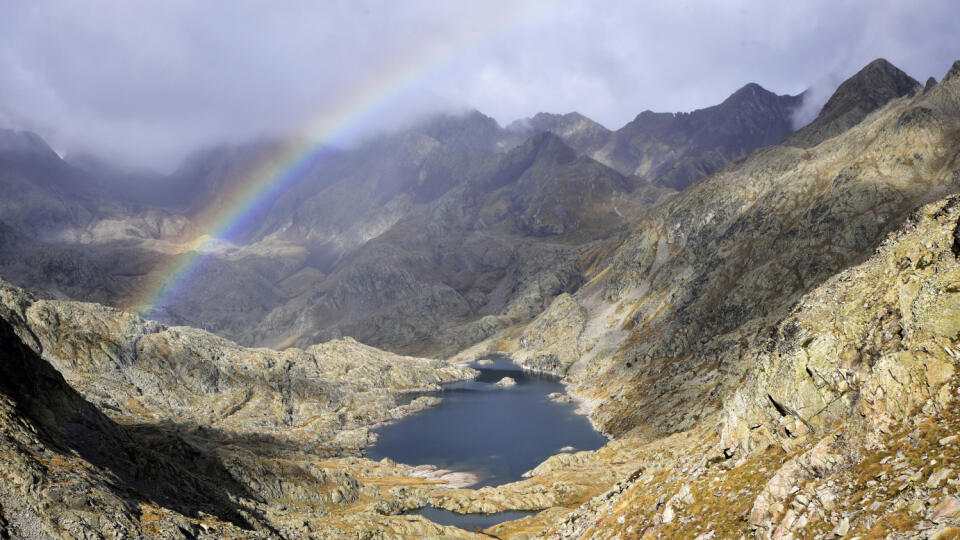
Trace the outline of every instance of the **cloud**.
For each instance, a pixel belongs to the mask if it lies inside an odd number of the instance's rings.
[[[794,129],[798,129],[807,125],[815,119],[824,105],[829,99],[837,88],[844,80],[838,73],[827,73],[812,83],[804,92],[803,99],[799,107],[793,111],[793,115],[792,120]]]
[[[356,132],[399,125],[433,109],[469,106],[493,116],[503,124],[540,111],[561,112],[578,111],[616,129],[645,109],[668,111],[689,110],[718,102],[748,81],[781,93],[798,93],[812,86],[825,101],[831,86],[877,57],[885,57],[921,81],[929,75],[941,76],[960,53],[954,30],[960,22],[960,10],[949,0],[893,1],[818,0],[788,3],[733,0],[722,2],[661,1],[551,2],[537,0],[465,2],[407,1],[255,2],[251,0],[138,2],[49,0],[44,2],[5,2],[0,27],[0,123],[37,130],[62,151],[95,153],[161,169],[171,169],[184,154],[202,145],[300,129],[310,118],[395,67],[414,66],[406,76],[382,79],[373,115],[353,126]]]

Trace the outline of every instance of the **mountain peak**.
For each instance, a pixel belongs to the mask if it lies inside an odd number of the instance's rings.
[[[550,131],[565,138],[570,132],[586,127],[603,131],[609,131],[605,127],[579,112],[574,111],[564,114],[540,112],[531,117],[515,120],[507,126],[507,130],[518,133],[525,133],[531,135],[541,131]]]
[[[953,63],[951,67],[943,79],[942,83],[960,76],[960,60],[958,60]]]
[[[638,114],[633,121],[624,126],[621,130],[628,129],[649,129],[670,122],[675,117],[674,113],[658,113],[648,109]]]
[[[601,147],[610,136],[610,130],[581,113],[575,111],[564,114],[559,114],[540,112],[531,117],[517,120],[511,123],[506,129],[515,135],[527,137],[543,132],[548,132],[558,136],[568,145],[578,152],[584,154],[589,154]]]
[[[738,89],[724,100],[718,107],[723,108],[737,108],[737,109],[756,104],[764,107],[773,105],[776,102],[781,101],[785,98],[789,98],[792,96],[780,96],[756,83],[751,82]]]
[[[773,93],[767,90],[757,83],[752,82],[743,86],[728,97],[724,102],[734,101],[747,98],[755,98],[762,95],[774,95]]]
[[[475,109],[468,109],[470,110],[455,112],[441,112],[428,116],[417,125],[422,129],[427,130],[439,128],[443,129],[460,128],[467,128],[481,126],[486,128],[491,127],[499,128],[499,124],[492,118]]]
[[[496,120],[474,109],[459,113],[441,113],[431,116],[414,128],[414,131],[421,132],[445,144],[464,149],[472,149],[476,150],[485,149],[490,151],[494,148],[495,142],[501,132],[501,128]]]
[[[870,113],[882,107],[892,100],[916,92],[921,87],[917,81],[882,57],[871,62],[841,84],[823,107],[815,120],[789,137],[785,142],[794,146],[810,147],[842,133],[860,122]]]
[[[42,137],[32,132],[7,129],[0,129],[0,152],[7,152],[26,156],[41,157],[59,160],[59,157],[45,141]]]
[[[529,138],[503,156],[497,166],[496,172],[487,180],[477,184],[476,189],[483,191],[492,191],[509,184],[516,182],[527,170],[536,165],[549,168],[566,164],[577,160],[577,154],[560,136],[548,131],[543,131]]]
[[[855,105],[854,100],[865,108],[869,108],[868,112],[880,107],[892,99],[906,95],[916,90],[920,86],[917,81],[895,66],[881,58],[873,61],[841,84],[825,105],[821,113],[823,115],[834,115],[838,113],[843,113],[850,107]]]
[[[567,163],[575,160],[577,156],[574,150],[557,134],[550,132],[543,132],[531,137],[523,146],[527,146],[538,159],[546,159],[551,162],[557,164]]]

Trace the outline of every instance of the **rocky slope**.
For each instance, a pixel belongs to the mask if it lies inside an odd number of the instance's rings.
[[[426,397],[398,407],[399,393],[439,387],[440,383],[472,377],[472,370],[383,352],[350,341],[332,342],[302,350],[245,349],[207,333],[189,328],[170,328],[97,304],[39,300],[8,284],[0,282],[0,371],[3,480],[0,490],[0,525],[5,535],[19,538],[104,537],[270,538],[304,536],[337,537],[342,529],[331,523],[330,510],[355,506],[365,528],[373,528],[380,516],[369,507],[379,499],[376,484],[361,484],[353,473],[363,469],[324,459],[359,452],[368,442],[367,427],[434,404]],[[444,529],[416,518],[411,526],[400,521],[386,527],[401,531],[406,527],[440,534]],[[406,474],[398,468],[382,467],[395,476]],[[407,476],[410,485],[432,482]]]
[[[114,383],[113,370],[77,366],[64,377],[35,352],[41,347],[45,358],[105,359],[118,354],[108,341],[97,341],[107,323],[129,326],[134,316],[90,304],[38,301],[9,286],[4,289],[0,336],[3,351],[2,404],[4,479],[0,493],[0,525],[13,537],[195,537],[200,538],[485,537],[396,513],[426,504],[458,511],[541,510],[537,515],[485,530],[498,538],[728,537],[789,538],[835,536],[949,538],[960,528],[960,484],[955,465],[960,457],[960,396],[958,328],[960,197],[954,196],[918,209],[867,261],[837,275],[804,296],[788,316],[749,350],[757,359],[720,413],[709,415],[690,430],[651,441],[625,436],[596,451],[554,455],[522,482],[478,490],[446,489],[392,463],[325,456],[312,446],[309,426],[276,433],[276,418],[242,423],[249,436],[239,438],[218,415],[198,415],[189,429],[157,421],[169,402],[141,399],[139,406],[117,411],[104,396],[122,395],[129,385]],[[235,354],[269,358],[281,354],[263,350],[238,350],[205,332],[168,328],[166,340],[183,331],[194,346],[190,355],[176,355],[145,345],[125,369],[184,379],[183,390],[171,384],[167,391],[204,403],[190,376],[190,366]],[[394,359],[390,379],[356,377],[373,392],[433,383]],[[365,347],[347,343],[329,346],[368,375]],[[282,377],[247,386],[263,392],[295,385]],[[207,394],[229,394],[229,381]],[[55,350],[36,344],[50,341],[55,330]],[[85,391],[78,393],[66,382],[72,378]],[[400,369],[409,382],[397,384]],[[785,390],[800,383],[800,392]]]
[[[255,434],[305,440],[319,449],[329,446],[332,453],[356,453],[366,442],[365,430],[345,435],[344,426],[365,426],[384,420],[383,412],[395,408],[395,393],[439,388],[439,383],[471,377],[471,370],[379,351],[351,340],[329,342],[302,350],[246,349],[205,332],[187,327],[168,327],[100,304],[39,300],[6,283],[0,282],[1,314],[26,338],[27,345],[59,371],[69,384],[97,406],[128,423],[154,423],[174,425],[186,430],[201,426],[240,437]]]
[[[554,295],[577,289],[586,271],[580,257],[586,244],[614,238],[628,223],[669,191],[642,183],[634,183],[590,158],[580,157],[557,136],[547,133],[533,137],[504,155],[492,172],[441,197],[422,214],[404,220],[351,254],[310,293],[272,312],[267,325],[285,330],[283,336],[259,339],[303,344],[344,334],[378,346],[402,350],[410,348],[450,354],[507,326],[528,320],[544,309]],[[292,334],[287,329],[310,329],[312,321],[324,321],[324,331]]]
[[[569,297],[561,297],[529,325],[501,334],[463,353],[467,357],[502,349],[533,369],[566,374],[572,391],[586,401],[596,425],[635,445],[637,473],[547,535],[567,537],[681,536],[734,537],[745,534],[778,538],[818,536],[836,529],[841,536],[858,527],[882,536],[903,530],[918,535],[956,523],[955,488],[939,489],[950,472],[932,466],[956,460],[949,444],[956,409],[954,300],[956,198],[915,210],[917,206],[960,189],[960,62],[936,86],[892,101],[847,131],[806,150],[784,145],[761,151],[658,206],[616,252],[609,267]],[[865,265],[834,275],[866,260],[890,231],[906,222]],[[729,476],[708,471],[711,463],[738,468]],[[854,512],[859,500],[870,500],[869,512]],[[916,489],[903,490],[932,474],[938,475]]]
[[[606,272],[578,291],[576,297],[589,314],[577,344],[581,370],[574,377],[580,390],[604,405],[592,414],[605,429],[614,433],[645,432],[651,435],[685,429],[720,406],[720,401],[734,390],[748,361],[745,349],[769,332],[802,295],[839,270],[865,259],[886,233],[918,205],[960,189],[957,119],[960,108],[960,79],[949,77],[928,93],[894,101],[846,133],[806,150],[783,145],[760,152],[661,205],[618,250]]]
[[[589,155],[605,144],[613,132],[600,124],[577,112],[564,114],[538,113],[532,117],[515,121],[506,127],[507,131],[514,133],[521,137],[526,138],[539,133],[552,133],[560,137],[580,154]]]
[[[954,196],[917,209],[903,227],[889,236],[870,259],[835,276],[800,299],[771,335],[763,336],[749,352],[754,361],[718,415],[712,415],[693,430],[644,445],[635,474],[565,518],[564,523],[543,535],[548,538],[674,537],[727,538],[750,536],[761,538],[857,537],[866,538],[954,538],[960,531],[960,438],[960,389],[958,340],[960,301],[957,285],[960,274],[960,197]]]

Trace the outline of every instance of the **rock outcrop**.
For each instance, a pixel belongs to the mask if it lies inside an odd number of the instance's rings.
[[[555,299],[547,309],[526,326],[518,338],[519,348],[511,355],[515,362],[530,370],[562,376],[567,374],[572,365],[581,358],[578,352],[580,346],[579,340],[587,321],[587,313],[570,294],[562,294]]]
[[[367,506],[382,499],[377,486],[360,482],[356,475],[363,467],[343,463],[343,456],[358,452],[371,441],[367,428],[434,404],[428,397],[397,406],[399,393],[439,388],[442,383],[474,376],[471,369],[390,354],[347,340],[319,345],[305,350],[246,349],[205,332],[189,328],[171,328],[98,304],[41,300],[0,281],[0,413],[2,476],[0,499],[3,534],[19,538],[196,537],[201,538],[338,537],[346,530],[380,530],[387,534],[443,534],[445,529],[423,520],[389,522]],[[350,525],[329,517],[331,511],[355,506],[368,512]],[[444,480],[420,480],[394,465],[374,474],[406,477],[409,485],[433,485]]]
[[[402,414],[403,407],[394,412],[396,393],[439,389],[441,383],[470,378],[472,369],[387,353],[348,339],[325,343],[302,350],[246,349],[214,335],[188,327],[169,327],[99,304],[39,300],[6,283],[0,281],[0,315],[16,326],[34,351],[62,373],[69,384],[96,405],[126,422],[170,424],[186,430],[217,430],[223,436],[238,437],[272,435],[329,448],[331,454],[357,453],[366,442],[365,429],[349,436],[342,429],[370,425]]]
[[[767,343],[760,345],[752,367],[724,408],[722,442],[728,452],[751,452],[773,440],[788,449],[796,440],[851,427],[852,417],[867,423],[865,428],[889,431],[892,423],[900,422],[930,400],[936,409],[947,405],[953,399],[946,384],[954,376],[959,355],[956,342],[960,331],[960,266],[956,259],[960,249],[957,239],[960,196],[919,208],[907,221],[906,227],[891,235],[868,262],[836,275],[800,300]]]

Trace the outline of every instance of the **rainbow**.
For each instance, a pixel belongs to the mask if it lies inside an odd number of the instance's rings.
[[[171,300],[184,292],[206,256],[226,239],[231,237],[262,204],[271,200],[303,176],[320,157],[324,149],[354,134],[358,128],[371,121],[394,100],[477,46],[528,19],[541,9],[529,9],[537,3],[511,7],[508,15],[491,8],[487,17],[473,22],[471,31],[439,41],[423,42],[403,56],[407,61],[394,63],[385,69],[373,73],[358,85],[350,88],[333,101],[325,103],[318,115],[301,130],[307,135],[288,143],[230,184],[234,187],[219,203],[204,210],[192,219],[197,235],[179,246],[178,254],[149,272],[144,285],[124,304],[126,309],[143,313],[168,305]],[[547,2],[538,7],[548,7]]]

